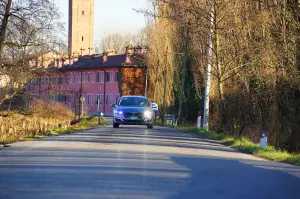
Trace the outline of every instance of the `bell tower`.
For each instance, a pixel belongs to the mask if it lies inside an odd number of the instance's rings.
[[[68,47],[69,55],[85,55],[94,54],[94,0],[69,0],[69,24],[68,43]]]

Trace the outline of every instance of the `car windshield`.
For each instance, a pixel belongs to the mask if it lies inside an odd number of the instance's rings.
[[[145,98],[135,97],[137,98],[133,97],[125,97],[121,99],[119,103],[119,106],[132,106],[145,107],[149,106],[149,101]]]

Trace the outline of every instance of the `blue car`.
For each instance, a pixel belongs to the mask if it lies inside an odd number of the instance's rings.
[[[149,101],[146,97],[140,96],[122,96],[119,101],[118,104],[113,104],[114,109],[113,116],[113,127],[118,129],[120,124],[125,125],[146,125],[148,129],[152,129],[153,127],[155,115],[154,110]]]

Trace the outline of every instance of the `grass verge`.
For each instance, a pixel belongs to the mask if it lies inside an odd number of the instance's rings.
[[[189,127],[173,126],[166,124],[157,123],[157,125],[161,126],[165,126],[178,129],[181,130],[190,132],[195,133],[206,136],[208,138],[221,141],[223,144],[230,145],[238,149],[243,152],[255,155],[255,156],[259,157],[273,161],[284,162],[291,164],[300,166],[300,154],[295,154],[289,153],[285,151],[279,150],[272,146],[267,146],[266,150],[260,148],[259,144],[256,144],[252,142],[247,138],[244,137],[240,138],[234,138],[236,137],[225,135],[227,134],[206,131],[202,129],[200,129],[193,127]]]
[[[85,118],[81,120],[76,124],[71,126],[71,127],[51,128],[45,132],[43,133],[39,133],[34,135],[30,135],[19,139],[21,141],[28,141],[41,138],[46,138],[50,136],[60,136],[58,135],[73,133],[73,132],[85,130],[91,128],[98,126],[98,118],[96,117],[88,117],[90,118]],[[0,147],[17,141],[19,140],[8,140],[4,142],[0,142]],[[106,124],[106,122],[104,118],[102,118],[102,119],[100,122],[100,126],[102,126]]]

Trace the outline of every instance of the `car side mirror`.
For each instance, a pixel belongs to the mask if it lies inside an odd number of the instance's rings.
[[[115,104],[111,104],[111,107],[116,107],[116,105]]]

